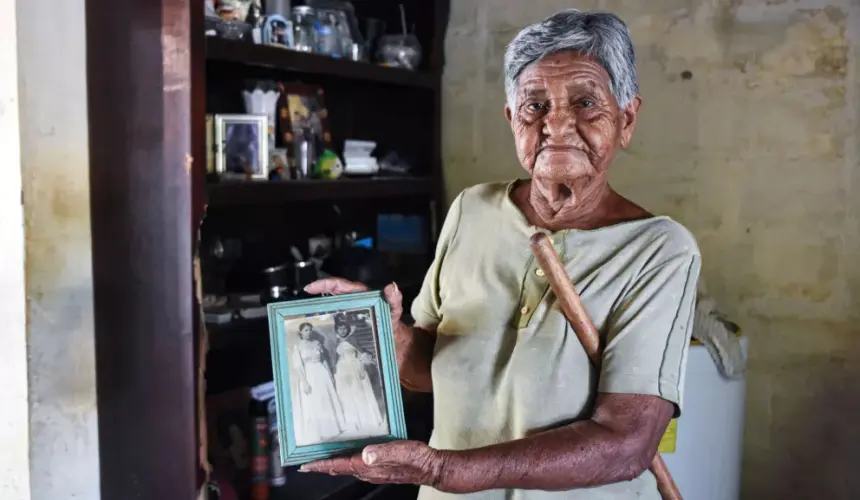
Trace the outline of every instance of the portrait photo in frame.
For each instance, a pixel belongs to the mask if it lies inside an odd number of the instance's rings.
[[[269,158],[267,118],[265,115],[239,114],[217,114],[214,118],[214,129],[216,150],[215,163],[215,171],[220,175],[227,173],[244,175],[252,179],[267,180]]]
[[[288,84],[278,83],[278,89],[280,93],[278,106],[280,135],[284,146],[287,150],[291,168],[297,168],[297,152],[303,138],[308,140],[311,163],[315,163],[324,150],[332,148],[332,140],[330,130],[328,126],[328,111],[325,105],[324,91],[320,86],[304,84]]]
[[[281,433],[281,461],[283,465],[299,465],[315,460],[357,452],[367,445],[407,438],[401,390],[395,352],[390,309],[380,291],[354,294],[272,303],[267,306],[279,429]]]

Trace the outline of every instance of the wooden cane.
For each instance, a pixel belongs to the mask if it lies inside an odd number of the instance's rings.
[[[582,303],[579,295],[559,258],[550,240],[546,234],[538,232],[531,237],[531,249],[540,267],[544,272],[550,286],[558,301],[563,312],[596,369],[599,371],[602,359],[599,334]],[[659,453],[657,453],[652,462],[650,469],[655,476],[659,492],[664,500],[683,500],[677,487]]]

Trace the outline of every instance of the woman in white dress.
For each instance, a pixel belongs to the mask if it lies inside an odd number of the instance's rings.
[[[304,323],[299,326],[299,340],[293,349],[292,357],[296,375],[292,389],[293,403],[293,419],[295,427],[296,444],[300,446],[316,444],[331,440],[341,435],[344,431],[344,412],[333,383],[332,373],[325,356],[325,349],[321,340],[314,338],[312,324]]]
[[[339,396],[344,408],[346,419],[346,433],[368,436],[378,435],[385,432],[385,419],[381,413],[375,393],[365,366],[372,363],[372,359],[367,353],[361,354],[349,341],[341,341],[337,347],[338,360],[336,366],[336,385]]]

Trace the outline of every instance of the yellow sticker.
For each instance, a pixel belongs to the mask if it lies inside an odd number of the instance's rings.
[[[676,449],[677,429],[677,419],[672,419],[669,424],[664,434],[661,439],[658,449],[659,453],[664,454],[669,454],[674,453]]]

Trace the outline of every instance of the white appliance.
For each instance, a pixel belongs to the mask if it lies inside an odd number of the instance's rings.
[[[721,375],[705,347],[701,345],[692,345],[689,350],[684,395],[684,410],[677,422],[674,453],[663,452],[662,456],[683,497],[688,500],[738,500],[740,495],[741,466],[744,418],[745,378],[730,381]],[[743,352],[747,353],[747,339],[741,337]]]

